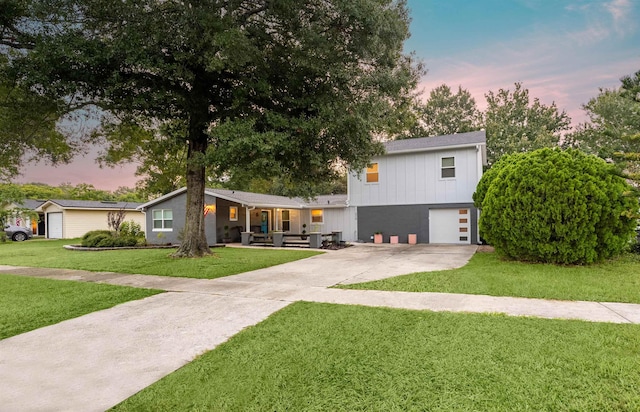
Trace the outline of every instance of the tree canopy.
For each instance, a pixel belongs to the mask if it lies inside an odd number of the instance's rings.
[[[293,183],[325,181],[335,176],[344,162],[359,170],[382,149],[371,136],[385,131],[414,88],[422,68],[402,52],[403,42],[409,36],[407,3],[403,0],[330,0],[311,2],[288,0],[128,1],[82,0],[14,1],[11,19],[0,20],[12,38],[4,43],[24,51],[11,59],[11,66],[24,86],[51,98],[63,98],[77,105],[96,105],[108,113],[103,124],[105,139],[113,135],[115,128],[140,127],[151,131],[170,123],[182,131],[173,136],[186,150],[187,213],[184,241],[175,256],[199,256],[210,253],[205,236],[203,212],[206,166],[218,177],[241,170],[267,177],[283,176]]]
[[[602,89],[599,94],[583,106],[589,117],[590,121],[579,125],[574,132],[567,136],[565,145],[579,148],[584,151],[615,162],[622,169],[627,171],[631,179],[640,182],[640,70],[632,76],[626,76],[621,79],[622,86],[614,90]]]
[[[488,105],[485,114],[485,125],[487,136],[487,150],[488,164],[492,164],[505,154],[529,151],[545,147],[557,147],[562,133],[570,129],[570,117],[563,111],[559,111],[554,102],[549,106],[542,104],[537,97],[531,103],[528,89],[524,88],[521,83],[515,83],[515,90],[501,89],[496,93],[490,91],[485,95]]]
[[[477,108],[475,100],[468,91],[459,86],[457,93],[453,94],[450,87],[445,83],[431,90],[428,98],[425,103],[418,108],[419,128],[415,137],[434,136],[468,132],[478,130],[482,127],[482,114]]]
[[[56,122],[64,113],[66,105],[61,100],[43,97],[20,85],[17,79],[9,73],[9,65],[7,57],[0,55],[0,181],[7,181],[19,175],[23,163],[33,160],[43,160],[53,164],[65,163],[69,161],[77,146],[73,140],[68,140],[56,127]]]

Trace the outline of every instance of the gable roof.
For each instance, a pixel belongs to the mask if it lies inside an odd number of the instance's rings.
[[[206,188],[204,194],[237,203],[246,207],[269,208],[298,209],[314,208],[343,207],[347,207],[347,195],[322,195],[309,201],[299,198],[291,198],[283,196],[272,195],[217,188]],[[145,210],[152,206],[179,195],[186,192],[186,187],[183,187],[160,197],[138,206],[138,210]]]
[[[52,204],[54,204],[64,209],[80,209],[103,210],[118,210],[122,209],[132,211],[136,210],[142,204],[134,202],[99,201],[79,200],[52,199],[46,201],[37,208],[41,210]]]
[[[477,145],[486,145],[486,131],[480,131],[438,136],[418,138],[389,141],[384,143],[386,154],[393,154],[437,150],[442,150],[448,148],[452,148],[473,147]]]
[[[18,208],[34,210],[36,209],[46,201],[42,200],[40,200],[28,199],[21,202],[12,203],[12,207]]]

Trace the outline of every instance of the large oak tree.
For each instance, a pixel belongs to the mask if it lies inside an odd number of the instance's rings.
[[[383,132],[414,87],[422,69],[401,51],[408,32],[409,20],[405,0],[205,0],[201,1],[153,0],[46,0],[40,1],[14,0],[15,13],[5,26],[11,33],[12,48],[22,49],[10,63],[25,85],[45,96],[62,97],[77,104],[96,105],[106,112],[111,125],[104,137],[111,138],[115,129],[140,125],[146,130],[179,121],[184,134],[176,136],[186,147],[187,214],[184,241],[175,256],[199,256],[210,253],[205,236],[203,212],[206,166],[216,175],[231,174],[241,169],[265,176],[285,176],[289,182],[321,182],[338,174],[336,164],[347,163],[357,170],[365,166],[371,156],[381,151],[372,136]]]

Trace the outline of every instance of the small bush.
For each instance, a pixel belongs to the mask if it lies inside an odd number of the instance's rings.
[[[103,238],[97,243],[96,247],[129,247],[136,246],[138,242],[137,238],[129,236],[112,236]]]
[[[629,185],[604,161],[594,156],[590,156],[576,150],[541,149],[536,151],[503,158],[493,166],[497,169],[483,176],[473,200],[482,208],[480,220],[480,234],[502,255],[519,260],[566,264],[588,264],[620,254],[627,249],[636,224],[633,215],[638,211],[638,202]]]
[[[121,236],[139,238],[144,238],[145,234],[141,227],[141,225],[132,220],[127,222],[126,221],[121,223],[118,233]]]
[[[112,238],[115,233],[108,230],[96,230],[88,232],[82,237],[81,244],[84,247],[98,247],[97,245],[104,239]]]

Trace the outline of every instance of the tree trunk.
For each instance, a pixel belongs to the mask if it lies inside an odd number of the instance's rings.
[[[208,143],[207,138],[202,129],[196,129],[197,126],[191,125],[190,135],[187,158],[187,172],[186,176],[187,190],[187,200],[185,221],[185,225],[181,243],[179,248],[171,256],[176,258],[187,257],[201,257],[212,254],[207,241],[205,231],[204,206],[205,175],[204,156],[206,152]]]

